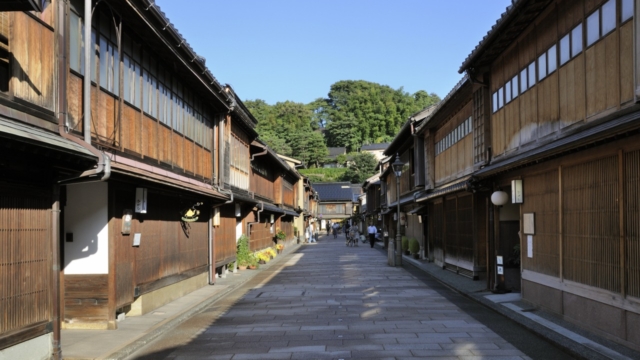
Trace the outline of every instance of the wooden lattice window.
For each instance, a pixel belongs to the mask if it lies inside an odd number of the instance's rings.
[[[481,88],[474,93],[473,112],[473,119],[474,131],[473,135],[474,157],[474,163],[480,163],[486,161],[486,154],[484,150],[485,146],[484,115],[484,90]]]

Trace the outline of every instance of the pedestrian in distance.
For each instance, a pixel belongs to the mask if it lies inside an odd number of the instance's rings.
[[[375,225],[371,224],[370,224],[368,228],[369,241],[370,243],[371,248],[373,248],[374,247],[375,239],[377,233],[377,229]]]
[[[332,232],[335,240],[337,238],[338,234],[338,230],[340,227],[341,226],[337,223],[334,223],[332,226]]]
[[[314,234],[314,225],[311,223],[310,222],[308,229],[309,235],[310,235],[309,239],[309,243],[315,243],[317,239],[317,234]]]

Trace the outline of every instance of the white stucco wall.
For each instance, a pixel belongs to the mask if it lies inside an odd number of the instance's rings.
[[[237,221],[236,226],[236,240],[240,238],[243,234],[243,228],[242,224],[243,224],[242,220],[235,220]]]
[[[108,274],[108,187],[106,182],[95,182],[93,183],[71,185],[67,186],[67,201],[64,210],[64,231],[65,235],[64,246],[64,274]],[[66,242],[66,233],[73,233],[73,242]]]

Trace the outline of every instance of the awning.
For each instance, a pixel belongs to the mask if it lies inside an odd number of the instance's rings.
[[[260,201],[252,197],[234,192],[233,191],[234,197],[234,201],[238,200],[239,201],[256,204],[258,204]]]
[[[423,205],[423,206],[418,207],[408,212],[409,215],[422,214],[426,213],[427,211],[428,206],[427,205]]]
[[[285,215],[294,216],[294,217],[298,217],[300,215],[296,212],[291,210],[285,209],[284,210]]]
[[[111,167],[112,173],[116,174],[120,174],[152,182],[162,185],[173,187],[184,191],[188,191],[224,200],[228,200],[229,196],[221,193],[217,191],[210,185],[200,181],[182,176],[163,169],[129,159],[118,157],[117,162],[112,158]]]
[[[625,132],[637,129],[640,124],[640,111],[636,111],[622,116],[616,119],[604,122],[591,128],[535,148],[506,159],[487,166],[478,171],[473,175],[479,178],[485,178],[491,175],[541,160],[548,157],[555,156],[569,150],[577,148],[599,141],[604,140]]]
[[[47,131],[43,129],[24,124],[0,116],[0,137],[2,137],[19,140],[23,142],[30,143],[34,145],[88,158],[97,161],[96,156],[84,147],[70,140],[63,138],[59,134]]]
[[[400,198],[400,206],[403,206],[410,203],[414,202],[414,196],[415,192],[412,192],[412,193],[405,195]],[[389,204],[389,208],[396,207],[397,205],[397,201],[396,201]]]
[[[416,199],[416,202],[422,202],[451,193],[459,191],[466,190],[468,185],[466,181],[472,177],[468,176],[458,180],[454,183],[447,184],[432,190],[428,192],[424,195]]]
[[[266,211],[279,214],[285,214],[285,212],[283,209],[271,204],[265,203],[263,202],[264,207],[264,211]]]

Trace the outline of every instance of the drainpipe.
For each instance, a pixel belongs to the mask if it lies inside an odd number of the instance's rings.
[[[217,186],[213,186],[217,191],[221,193],[230,195],[230,199],[223,203],[212,206],[212,212],[209,221],[208,241],[209,255],[209,262],[208,281],[209,285],[215,285],[215,251],[213,235],[213,209],[217,208],[230,203],[234,202],[233,192],[230,190],[224,190]]]
[[[85,44],[84,51],[84,56],[85,72],[83,86],[83,97],[84,101],[83,106],[84,122],[83,120],[84,141],[89,144],[91,143],[91,133],[90,129],[91,111],[91,99],[90,95],[91,85],[91,54],[92,46],[88,46],[91,42],[92,16],[92,0],[84,0],[84,20],[85,24],[84,33]]]
[[[224,154],[225,150],[224,143],[224,138],[225,122],[224,117],[218,121],[218,187],[222,186],[224,183],[224,165],[225,167],[224,158]]]
[[[90,106],[91,102],[90,89],[91,83],[90,78],[91,74],[90,67],[90,46],[85,46],[85,71],[83,87],[84,105],[84,120],[83,125],[84,139],[81,139],[67,133],[65,128],[67,104],[66,96],[61,96],[60,113],[58,117],[58,128],[60,136],[76,143],[88,150],[98,158],[97,168],[91,170],[87,170],[81,173],[78,177],[59,181],[59,183],[63,183],[82,178],[94,176],[103,173],[100,181],[105,181],[109,179],[111,174],[110,159],[108,155],[91,145],[91,131],[90,124],[91,110]],[[59,55],[61,64],[58,69],[59,71],[60,93],[65,95],[67,91],[66,74],[66,51],[67,43],[66,36],[61,36],[61,40]],[[85,0],[85,39],[91,39],[91,0]],[[60,23],[65,24],[66,18],[62,18]],[[64,9],[59,9],[61,14],[65,13]],[[61,2],[62,7],[65,2]]]

